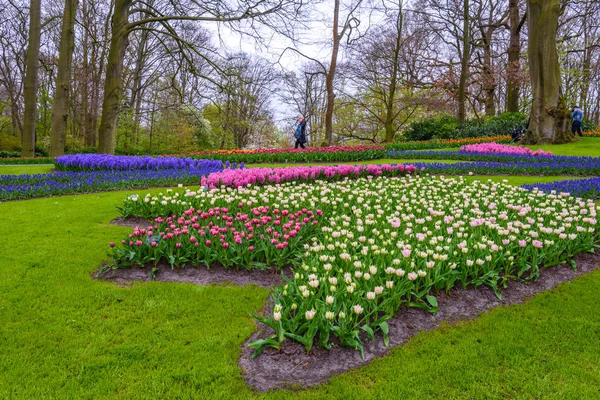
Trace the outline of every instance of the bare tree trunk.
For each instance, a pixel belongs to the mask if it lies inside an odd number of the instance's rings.
[[[33,157],[35,153],[37,110],[38,63],[41,32],[41,0],[30,0],[30,15],[29,40],[27,53],[26,70],[24,90],[24,103],[22,145],[22,157]]]
[[[131,141],[131,145],[135,147],[137,143],[137,139],[141,117],[140,110],[141,112],[142,94],[142,72],[145,65],[146,57],[147,59],[146,48],[149,32],[145,30],[141,32],[141,36],[137,54],[136,66],[134,72],[131,102],[134,107],[134,123]]]
[[[115,149],[116,131],[121,104],[123,89],[122,91],[123,79],[123,64],[128,41],[128,33],[126,32],[128,20],[129,10],[132,0],[116,0],[112,20],[112,33],[107,63],[104,90],[104,95],[101,120],[98,134],[99,138],[98,143],[98,153],[110,154],[114,154]]]
[[[384,125],[385,127],[385,136],[384,143],[392,143],[396,132],[394,125],[394,120],[396,115],[395,104],[397,82],[398,78],[399,62],[399,56],[402,39],[403,17],[402,2],[399,2],[399,6],[398,15],[396,23],[396,41],[395,41],[393,65],[386,107],[386,116]]]
[[[464,123],[466,119],[466,88],[468,69],[470,50],[469,18],[469,0],[464,0],[463,17],[464,18],[463,25],[463,46],[461,60],[461,73],[459,81],[458,106],[459,106],[458,113],[458,119],[460,123]]]
[[[522,25],[524,21],[521,20],[519,13],[519,0],[509,0],[509,20],[510,28],[508,54],[508,60],[507,95],[507,112],[519,112],[520,83],[518,81],[517,77],[520,70],[520,56],[521,52],[520,35]]]
[[[529,38],[528,39],[528,51],[533,100],[529,128],[522,143],[529,144],[554,143],[567,143],[575,139],[568,129],[570,114],[561,89],[561,78],[556,43],[558,24],[558,20],[560,13],[561,0],[528,0],[527,5]]]
[[[68,105],[70,91],[72,58],[74,47],[74,42],[75,36],[74,27],[76,18],[77,0],[65,0],[65,6],[63,16],[62,28],[59,49],[58,67],[56,81],[56,89],[53,104],[51,130],[51,145],[50,156],[55,157],[64,154],[66,139],[66,131],[69,112]]]
[[[338,33],[339,16],[340,8],[340,0],[335,0],[334,9],[333,32],[333,46],[330,64],[327,74],[326,79],[327,102],[325,118],[325,142],[326,146],[331,146],[333,141],[333,115],[335,98],[335,94],[333,85],[334,81],[337,63],[337,59],[341,37]]]
[[[483,72],[485,99],[485,112],[487,117],[495,116],[496,112],[495,103],[495,94],[496,86],[495,79],[493,75],[492,66],[491,44],[493,31],[493,27],[489,27],[484,30],[483,43]]]

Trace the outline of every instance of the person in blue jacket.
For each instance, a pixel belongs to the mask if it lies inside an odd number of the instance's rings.
[[[583,115],[583,111],[578,107],[580,106],[575,106],[573,110],[571,115],[573,120],[572,125],[572,133],[574,134],[577,132],[579,136],[583,136],[581,127],[582,125]]]
[[[295,131],[294,136],[296,140],[295,145],[295,150],[299,147],[303,149],[305,148],[304,144],[306,143],[306,121],[303,116],[299,116],[297,123],[297,125]]]

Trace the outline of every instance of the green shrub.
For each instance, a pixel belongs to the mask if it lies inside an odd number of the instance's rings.
[[[586,132],[590,132],[595,131],[598,129],[598,125],[596,125],[593,121],[584,118],[582,122],[582,131]]]
[[[510,135],[514,129],[526,128],[527,124],[527,118],[526,114],[520,113],[504,113],[499,115],[481,120],[469,120],[461,125],[455,117],[445,115],[440,117],[417,122],[413,123],[405,133],[404,140],[409,141],[419,141],[435,139],[459,139]]]
[[[425,120],[413,123],[405,134],[405,140],[410,141],[421,141],[435,139],[444,139],[453,138],[459,125],[458,120],[451,116],[444,115],[444,116],[437,118]]]

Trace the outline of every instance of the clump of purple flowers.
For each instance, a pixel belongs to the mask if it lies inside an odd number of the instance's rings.
[[[220,160],[216,160],[170,157],[130,156],[118,156],[102,154],[75,154],[71,155],[64,155],[55,159],[55,163],[56,169],[63,171],[89,171],[110,170],[114,171],[119,170],[151,170],[176,169],[194,169],[215,168],[220,169],[224,163]],[[231,166],[236,169],[236,164]]]
[[[572,196],[585,198],[600,199],[600,177],[594,177],[594,178],[575,180],[568,180],[558,181],[540,184],[531,184],[523,185],[523,187],[529,190],[536,188],[544,192],[549,193],[553,192],[560,193],[568,193]]]

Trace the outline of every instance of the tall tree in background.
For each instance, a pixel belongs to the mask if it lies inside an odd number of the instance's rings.
[[[134,0],[116,0],[112,20],[112,33],[107,63],[102,114],[99,131],[98,153],[113,154],[115,147],[116,129],[120,111],[123,92],[123,67],[129,36],[134,30],[140,30],[149,29],[156,34],[165,35],[177,41],[182,48],[187,47],[191,50],[179,36],[169,21],[191,21],[229,23],[247,20],[260,20],[274,14],[296,13],[302,3],[294,0],[255,0],[251,2],[238,3],[215,0],[199,2],[185,2],[169,3],[168,8],[164,9],[147,2],[138,2]],[[131,8],[135,3],[138,7],[134,11],[139,14],[148,16],[129,22]],[[152,23],[160,24],[161,29],[146,27]]]
[[[566,143],[575,139],[568,129],[570,113],[562,93],[560,68],[557,50],[557,40],[558,20],[563,10],[561,6],[561,0],[527,0],[528,26],[528,54],[533,100],[531,111],[529,128],[523,140],[523,144]]]
[[[520,83],[517,78],[520,68],[521,46],[521,31],[526,20],[527,14],[520,15],[520,0],[509,0],[509,44],[508,48],[507,85],[507,111],[512,112],[519,112]]]
[[[464,0],[463,5],[463,18],[462,41],[461,71],[460,73],[458,93],[458,119],[460,123],[464,123],[466,119],[466,96],[467,78],[469,67],[470,53],[470,49],[469,16],[469,0]]]
[[[57,157],[64,153],[66,141],[67,122],[69,114],[69,99],[71,84],[71,73],[72,59],[75,42],[75,32],[74,30],[78,0],[65,0],[59,50],[58,65],[52,114],[51,133],[51,149],[50,153],[51,157]]]
[[[30,12],[29,35],[26,65],[24,92],[24,106],[23,121],[22,144],[22,157],[33,157],[35,153],[36,122],[37,118],[37,97],[38,75],[38,60],[40,47],[41,31],[41,0],[30,0]]]
[[[362,3],[362,0],[358,0],[351,4],[340,30],[340,0],[335,0],[334,5],[333,23],[332,52],[330,62],[327,70],[326,79],[327,102],[325,120],[325,140],[324,145],[329,146],[333,145],[333,118],[335,99],[336,95],[334,89],[334,83],[336,72],[337,60],[341,42],[345,36],[352,34],[352,29],[357,28],[360,23],[359,19],[355,15],[355,13]]]

